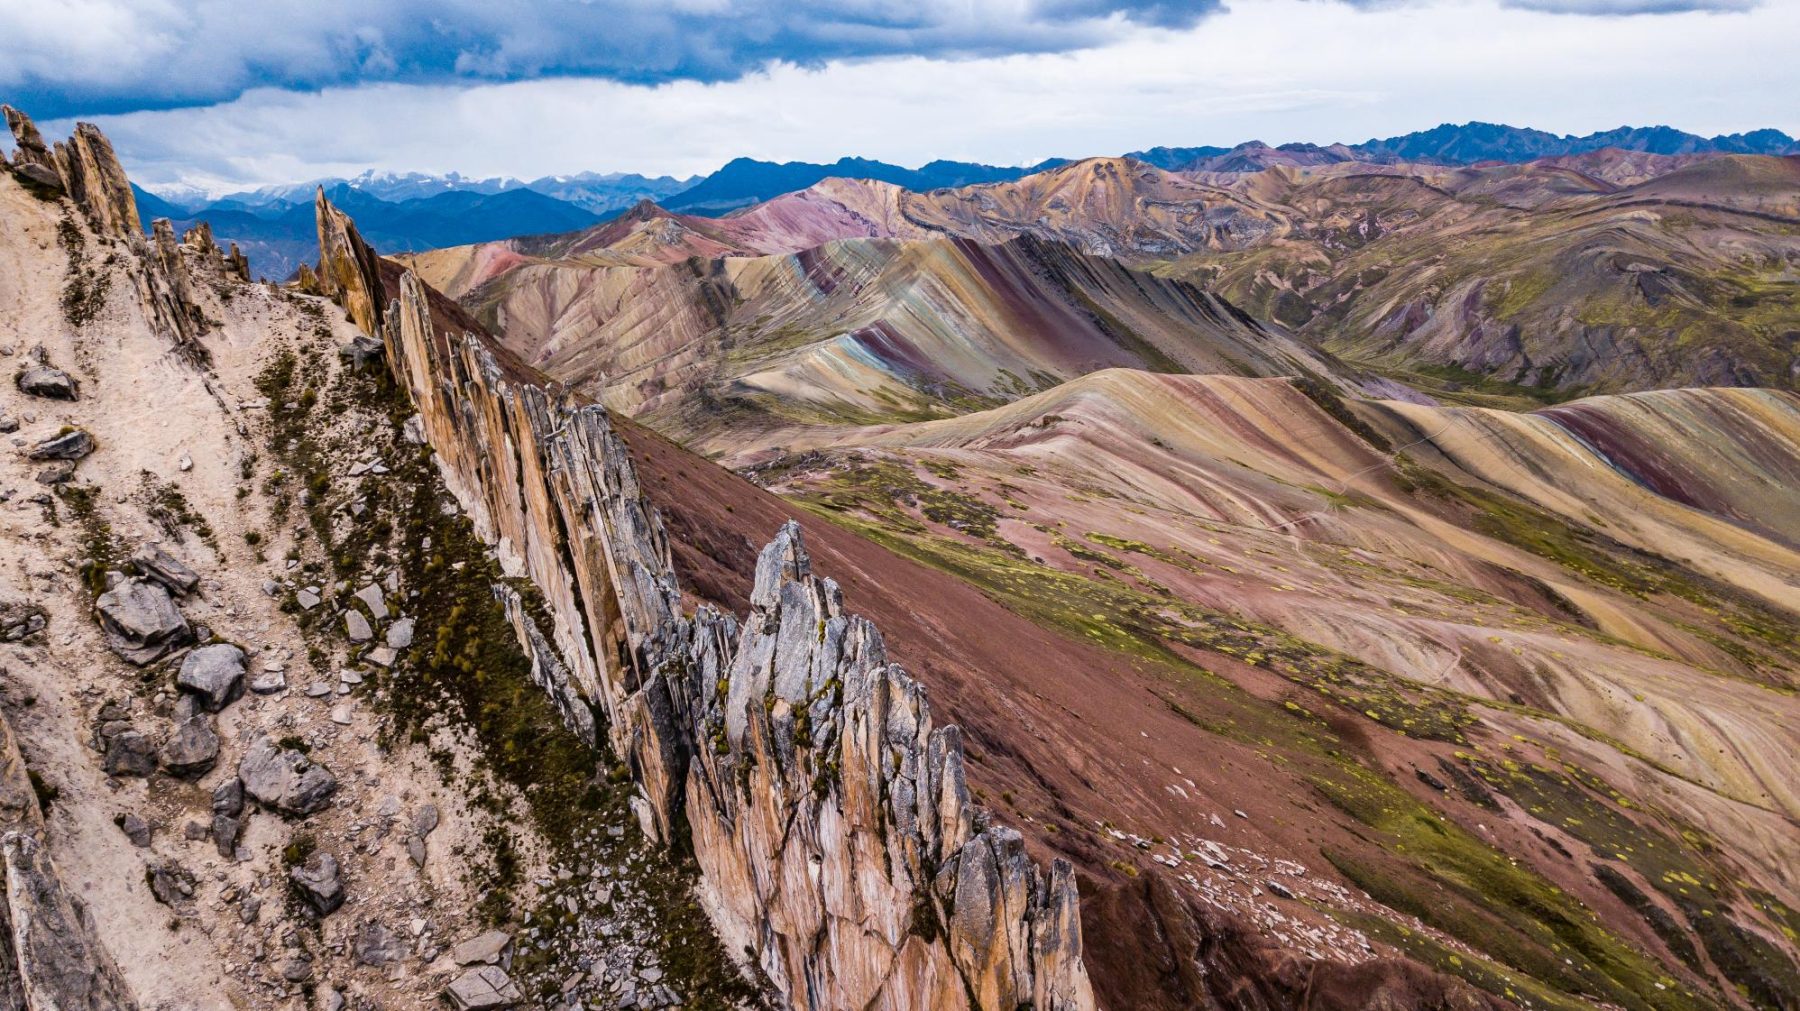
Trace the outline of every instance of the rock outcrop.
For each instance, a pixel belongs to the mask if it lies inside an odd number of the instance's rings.
[[[137,1007],[114,962],[99,941],[84,907],[74,893],[64,887],[46,846],[44,821],[30,778],[9,724],[0,718],[0,873],[4,873],[4,902],[0,906],[0,1007],[35,1011],[131,1011]]]
[[[969,798],[957,728],[934,726],[923,688],[886,657],[879,631],[847,611],[835,582],[814,576],[797,525],[785,526],[762,554],[751,611],[742,621],[705,606],[686,616],[661,519],[641,495],[630,456],[601,407],[566,401],[495,357],[480,336],[436,332],[427,290],[410,272],[400,278],[398,297],[378,316],[366,299],[383,295],[373,256],[342,214],[320,200],[323,274],[359,324],[378,319],[394,375],[415,403],[447,484],[513,576],[527,576],[540,593],[551,629],[538,629],[524,606],[506,601],[525,646],[545,670],[539,679],[580,733],[595,715],[639,785],[635,806],[647,832],[666,841],[687,833],[702,870],[701,894],[726,946],[751,952],[763,973],[794,1008],[1092,1008],[1094,1001],[1084,965],[1074,872],[1060,860],[1046,873],[1029,858],[1019,833],[998,825]]]
[[[54,174],[59,188],[83,210],[96,231],[116,235],[139,234],[142,228],[129,182],[111,146],[99,129],[90,123],[78,123],[69,140],[48,146],[28,116],[9,106],[0,106],[18,146],[14,161],[22,172],[30,165]],[[46,175],[30,173],[34,181],[46,182]]]

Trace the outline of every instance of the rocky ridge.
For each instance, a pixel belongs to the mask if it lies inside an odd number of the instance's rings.
[[[321,203],[322,279],[355,316],[386,301],[381,331],[396,378],[412,397],[446,482],[511,575],[527,576],[542,594],[570,687],[545,679],[564,712],[597,711],[640,788],[635,806],[647,833],[674,844],[685,822],[700,867],[707,908],[727,947],[746,949],[779,992],[795,1007],[952,1007],[1074,1009],[1095,1006],[1083,962],[1074,873],[1060,860],[1046,875],[1026,856],[1022,839],[972,803],[963,775],[959,734],[952,727],[934,728],[923,691],[901,668],[887,663],[878,631],[845,611],[836,584],[814,576],[796,526],[785,527],[763,552],[751,611],[742,622],[706,607],[685,616],[661,520],[640,495],[630,458],[601,407],[575,404],[506,365],[475,335],[441,332],[434,324],[427,289],[408,272],[390,303],[379,270],[338,270],[374,259],[347,219]],[[544,635],[521,615],[527,647]]]

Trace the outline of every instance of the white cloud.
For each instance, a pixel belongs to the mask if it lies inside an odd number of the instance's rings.
[[[1112,44],[1072,53],[949,61],[904,57],[803,68],[781,63],[729,83],[678,82],[652,87],[570,78],[474,86],[370,85],[306,94],[263,89],[221,106],[100,117],[136,177],[151,183],[192,182],[216,189],[381,169],[531,176],[587,170],[685,174],[710,171],[733,156],[828,161],[849,153],[911,165],[940,157],[1019,165],[1048,157],[1120,152],[1161,144],[1360,140],[1475,118],[1577,134],[1619,126],[1663,123],[1706,134],[1772,127],[1800,133],[1800,75],[1789,46],[1800,34],[1800,4],[1771,4],[1740,14],[1676,13],[1654,18],[1580,20],[1477,0],[1363,9],[1293,0],[1238,0],[1228,12],[1180,32],[1129,28]]]

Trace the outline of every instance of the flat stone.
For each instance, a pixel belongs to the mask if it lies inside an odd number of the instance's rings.
[[[453,961],[460,965],[471,965],[480,963],[491,964],[498,963],[502,954],[511,942],[511,935],[505,931],[493,930],[464,941],[453,947],[450,954]]]
[[[353,950],[358,963],[367,966],[378,967],[402,961],[408,956],[408,946],[404,938],[377,922],[368,922],[361,925],[353,941]]]
[[[394,648],[386,646],[379,646],[371,650],[367,655],[368,661],[384,668],[390,667],[397,658],[397,653]]]
[[[349,726],[353,720],[350,705],[337,705],[330,710],[329,717],[334,724]]]
[[[373,630],[369,622],[359,610],[350,609],[345,612],[345,624],[347,635],[352,642],[365,642],[373,637]]]
[[[296,593],[296,601],[303,610],[311,611],[320,605],[321,599],[318,593],[303,589]]]
[[[135,813],[128,812],[115,819],[117,825],[133,845],[140,848],[148,847],[152,840],[152,830],[149,824],[141,817]]]
[[[414,833],[421,837],[429,836],[439,824],[439,810],[434,804],[426,803],[415,811],[411,820],[411,826]]]
[[[522,998],[522,993],[502,969],[495,965],[487,965],[464,973],[451,983],[445,993],[456,1011],[484,1011],[511,1007]]]
[[[318,698],[329,696],[332,692],[332,688],[329,684],[322,682],[316,682],[311,684],[306,688],[305,692],[309,697]]]
[[[415,631],[415,620],[409,617],[398,619],[389,626],[386,632],[386,645],[395,651],[411,647]]]
[[[227,642],[196,648],[184,658],[176,682],[177,688],[197,696],[208,711],[218,712],[242,695],[246,663],[245,653],[238,647]]]
[[[354,596],[368,608],[371,616],[377,621],[384,620],[389,617],[382,589],[376,583],[370,583],[358,590]]]
[[[199,575],[157,544],[144,544],[129,559],[141,574],[162,584],[173,593],[183,595],[191,592],[199,585]]]
[[[287,689],[287,681],[284,673],[279,671],[260,673],[249,682],[249,690],[260,695],[270,695],[279,693]]]

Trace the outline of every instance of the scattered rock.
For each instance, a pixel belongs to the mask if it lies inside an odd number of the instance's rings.
[[[234,777],[214,788],[211,799],[211,809],[215,815],[237,816],[243,812],[245,804],[245,793],[243,784],[241,779]]]
[[[0,601],[0,641],[15,642],[23,640],[44,630],[48,623],[48,614],[42,607],[29,603],[6,601]]]
[[[261,695],[269,695],[279,693],[287,689],[287,682],[284,671],[266,671],[253,678],[249,683],[249,691]]]
[[[128,812],[118,816],[113,820],[134,846],[141,848],[148,847],[152,840],[152,829],[148,822],[135,813]]]
[[[184,452],[178,459],[177,464],[178,470],[182,472],[187,472],[192,470],[194,464],[190,455]]]
[[[497,964],[512,939],[510,934],[504,931],[493,930],[464,941],[453,947],[450,954],[453,961],[460,965],[489,964]]]
[[[195,880],[192,874],[180,865],[172,861],[161,861],[147,866],[145,875],[146,881],[155,899],[165,905],[174,906],[183,901],[193,898],[195,891]]]
[[[196,695],[210,712],[218,712],[242,695],[246,665],[244,652],[238,647],[230,644],[217,644],[196,648],[184,658],[176,681],[178,689]]]
[[[439,811],[434,804],[426,803],[415,811],[411,820],[411,826],[414,833],[421,838],[429,836],[439,823]]]
[[[384,668],[390,667],[397,658],[397,653],[394,648],[386,646],[379,646],[369,651],[367,657],[368,661]]]
[[[131,557],[131,562],[144,575],[162,584],[174,594],[184,595],[193,591],[199,585],[199,577],[194,571],[156,544],[144,544]]]
[[[210,834],[221,857],[232,860],[235,856],[237,845],[242,835],[244,821],[239,817],[229,816],[220,814],[213,817],[210,828]]]
[[[316,913],[321,916],[329,915],[343,904],[345,896],[338,863],[335,857],[328,853],[321,851],[313,853],[301,866],[292,868],[289,874],[290,880],[304,902]]]
[[[117,777],[148,777],[155,769],[157,764],[156,745],[149,737],[136,730],[125,730],[111,736],[104,755],[103,767],[107,775]]]
[[[368,621],[358,610],[350,609],[345,612],[345,624],[348,637],[352,642],[365,642],[372,638],[373,631]]]
[[[88,432],[79,428],[68,428],[56,434],[39,441],[28,452],[28,458],[35,461],[54,460],[79,460],[91,454],[95,448],[94,440]]]
[[[44,364],[33,364],[16,375],[16,385],[21,392],[31,396],[70,401],[78,400],[78,387],[76,381],[66,372]]]
[[[313,960],[311,956],[303,952],[298,952],[285,959],[282,963],[279,970],[282,979],[290,983],[302,983],[311,977],[313,970]]]
[[[333,723],[344,726],[350,725],[352,721],[352,714],[350,705],[340,705],[330,708],[329,717]]]
[[[415,866],[423,867],[427,858],[426,845],[424,839],[417,835],[410,835],[406,843],[408,855]]]
[[[296,601],[302,609],[309,611],[319,606],[321,598],[317,593],[307,589],[301,589],[296,594]]]
[[[193,778],[202,775],[213,767],[219,754],[220,741],[210,718],[204,715],[196,715],[181,723],[165,743],[161,751],[161,764],[166,771],[175,776]]]
[[[192,641],[192,630],[174,605],[169,594],[161,585],[137,578],[121,578],[95,601],[95,610],[110,647],[118,654],[136,665],[143,666]]]
[[[34,479],[37,483],[48,486],[58,486],[66,483],[73,477],[76,467],[75,462],[66,460],[52,461],[37,472]]]
[[[239,776],[247,795],[264,805],[288,814],[303,816],[322,810],[337,787],[337,779],[326,767],[314,763],[299,751],[278,746],[265,734],[251,743],[239,765]]]
[[[412,644],[415,628],[415,621],[412,617],[397,619],[386,631],[386,643],[389,648],[396,650],[408,648]]]
[[[367,607],[372,618],[378,621],[385,620],[389,615],[381,588],[376,583],[371,583],[356,591],[354,596]]]
[[[1279,882],[1271,879],[1264,883],[1268,891],[1278,897],[1285,899],[1293,899],[1296,897],[1293,891]]]
[[[466,971],[449,985],[446,994],[453,1007],[461,1011],[481,1011],[511,1007],[522,998],[521,992],[502,969],[494,964]]]
[[[408,944],[402,936],[396,934],[378,922],[367,922],[361,925],[353,941],[353,949],[356,960],[362,965],[377,967],[403,961],[408,955]]]

